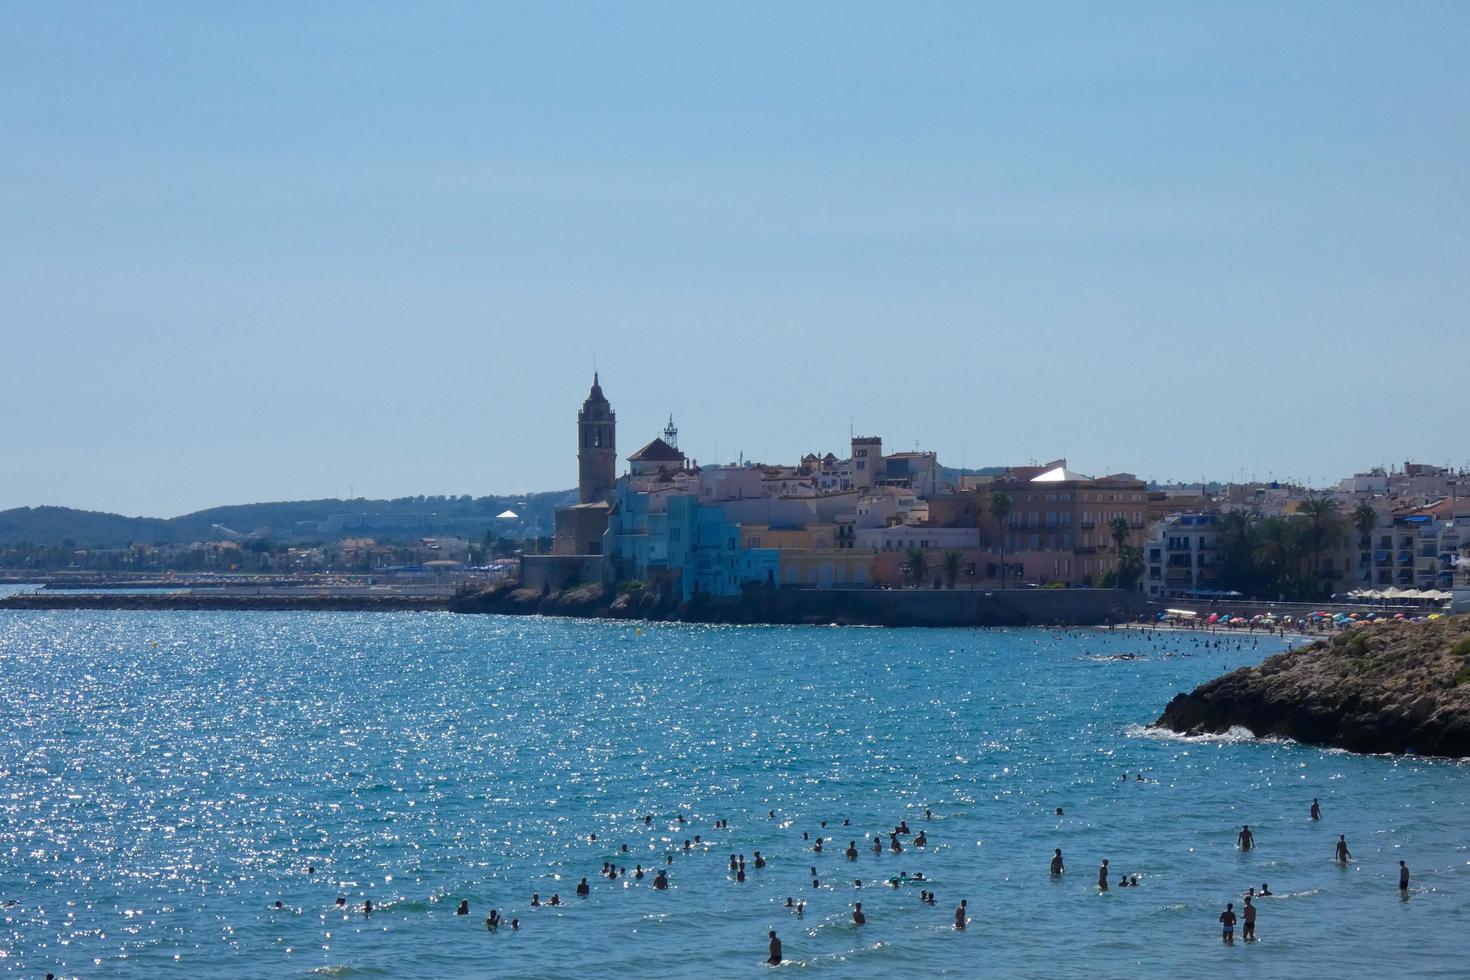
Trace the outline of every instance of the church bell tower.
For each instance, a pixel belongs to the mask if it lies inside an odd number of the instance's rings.
[[[593,386],[578,415],[579,496],[582,503],[602,502],[610,497],[616,477],[615,416],[600,387],[598,376],[594,373]]]

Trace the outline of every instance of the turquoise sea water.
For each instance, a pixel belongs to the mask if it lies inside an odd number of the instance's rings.
[[[1240,738],[1192,741],[1144,733],[1170,695],[1282,646],[1207,648],[1193,635],[1088,632],[695,627],[421,614],[15,612],[0,612],[0,971],[23,975],[246,977],[305,976],[763,976],[767,928],[779,930],[790,970],[821,976],[1331,976],[1384,968],[1408,976],[1465,976],[1470,940],[1470,766],[1438,760],[1376,758]],[[1266,880],[1276,895],[1261,902],[1258,944],[1221,945],[1216,919],[1224,904]],[[870,836],[903,820],[928,833],[929,847],[873,856]],[[605,861],[670,869],[671,890],[596,874]],[[739,884],[727,872],[728,856],[761,850],[771,862]],[[1098,894],[1095,871],[1102,857],[1142,885]],[[919,886],[878,887],[901,870],[932,878],[937,907],[920,905]],[[520,932],[485,930],[490,908],[522,920]],[[1356,860],[1343,869],[1330,861],[1337,834],[1345,833]],[[1243,856],[1233,845],[1242,822],[1256,831],[1258,850]],[[964,934],[950,928],[958,900],[968,899],[973,924]],[[336,896],[379,906],[371,917],[336,910]],[[1401,857],[1415,874],[1407,901],[1394,888]],[[1061,846],[1070,873],[1053,882],[1046,863]],[[528,908],[532,891],[569,902],[564,909]],[[801,831],[838,842],[814,855]],[[800,920],[782,907],[788,894],[808,903]],[[869,924],[850,925],[852,901],[862,900]],[[1326,819],[1308,822],[1311,797],[1321,797]],[[681,853],[697,833],[709,846]],[[591,898],[572,894],[585,874]]]

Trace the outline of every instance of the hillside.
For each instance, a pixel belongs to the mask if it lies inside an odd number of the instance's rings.
[[[518,533],[552,534],[552,511],[573,499],[576,491],[557,491],[526,495],[477,497],[407,497],[390,500],[338,499],[258,503],[223,506],[171,518],[132,517],[53,506],[29,507],[0,511],[0,544],[20,543],[100,548],[125,546],[130,543],[170,544],[256,534],[279,540],[310,539],[329,540],[358,535],[390,539],[439,534],[478,538],[497,525],[496,516],[509,508],[519,515]]]
[[[1256,667],[1241,668],[1172,699],[1155,725],[1186,734],[1222,733],[1232,727],[1244,727],[1259,737],[1280,736],[1307,743],[1367,753],[1411,753],[1470,758],[1470,615],[1419,623],[1386,623],[1352,630],[1269,658]]]

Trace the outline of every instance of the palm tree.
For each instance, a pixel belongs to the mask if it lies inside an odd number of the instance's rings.
[[[921,587],[929,572],[929,563],[927,554],[921,548],[914,548],[906,550],[906,557],[905,570],[913,582],[916,588]]]
[[[1378,514],[1368,502],[1363,501],[1351,512],[1351,522],[1362,538],[1361,546],[1365,549],[1371,548],[1371,536],[1378,522]]]
[[[1227,513],[1219,520],[1218,540],[1226,573],[1222,583],[1225,587],[1253,593],[1255,589],[1253,537],[1256,529],[1255,516],[1247,511],[1240,510]]]
[[[962,552],[955,550],[946,550],[942,557],[942,566],[946,582],[949,589],[953,590],[960,572],[963,556]]]
[[[1295,568],[1299,566],[1301,553],[1301,536],[1295,523],[1281,517],[1267,517],[1258,525],[1253,556],[1260,571],[1274,589],[1281,592],[1295,585]]]
[[[992,514],[1001,526],[1000,536],[1002,589],[1005,589],[1006,579],[1005,546],[1006,538],[1006,521],[1012,512],[1013,504],[1011,496],[1004,491],[993,491],[990,498],[990,509]]]
[[[1298,509],[1298,513],[1305,522],[1304,540],[1311,557],[1310,568],[1314,585],[1319,571],[1321,551],[1328,542],[1341,537],[1346,522],[1340,510],[1341,504],[1338,499],[1328,494],[1311,493]]]
[[[1123,553],[1130,531],[1127,519],[1122,514],[1114,516],[1108,523],[1109,534],[1114,544],[1118,557],[1116,566],[1121,577],[1121,562]]]

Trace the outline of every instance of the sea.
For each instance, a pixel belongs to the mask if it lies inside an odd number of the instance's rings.
[[[841,977],[1333,977],[1381,971],[1412,977],[1466,977],[1470,964],[1470,764],[1431,758],[1362,756],[1234,733],[1189,739],[1149,729],[1171,695],[1284,648],[1290,639],[1093,630],[705,626],[418,613],[38,612],[0,612],[0,973],[32,977],[765,977],[769,929],[783,942],[782,974]],[[1262,883],[1257,942],[1222,943],[1218,915]],[[1412,869],[1410,893],[1397,893],[1398,861]],[[902,821],[911,829],[894,854],[887,835]],[[1235,846],[1242,825],[1255,832],[1255,850]],[[748,861],[743,883],[728,870],[731,855]],[[968,929],[952,927],[960,900],[967,901]],[[1340,833],[1353,859],[1332,861]],[[651,887],[655,870],[668,871],[668,890]],[[852,903],[862,902],[867,924],[852,924]],[[1095,885],[1104,858],[1114,887]],[[1058,847],[1067,873],[1047,874]],[[508,924],[486,927],[493,908]]]

